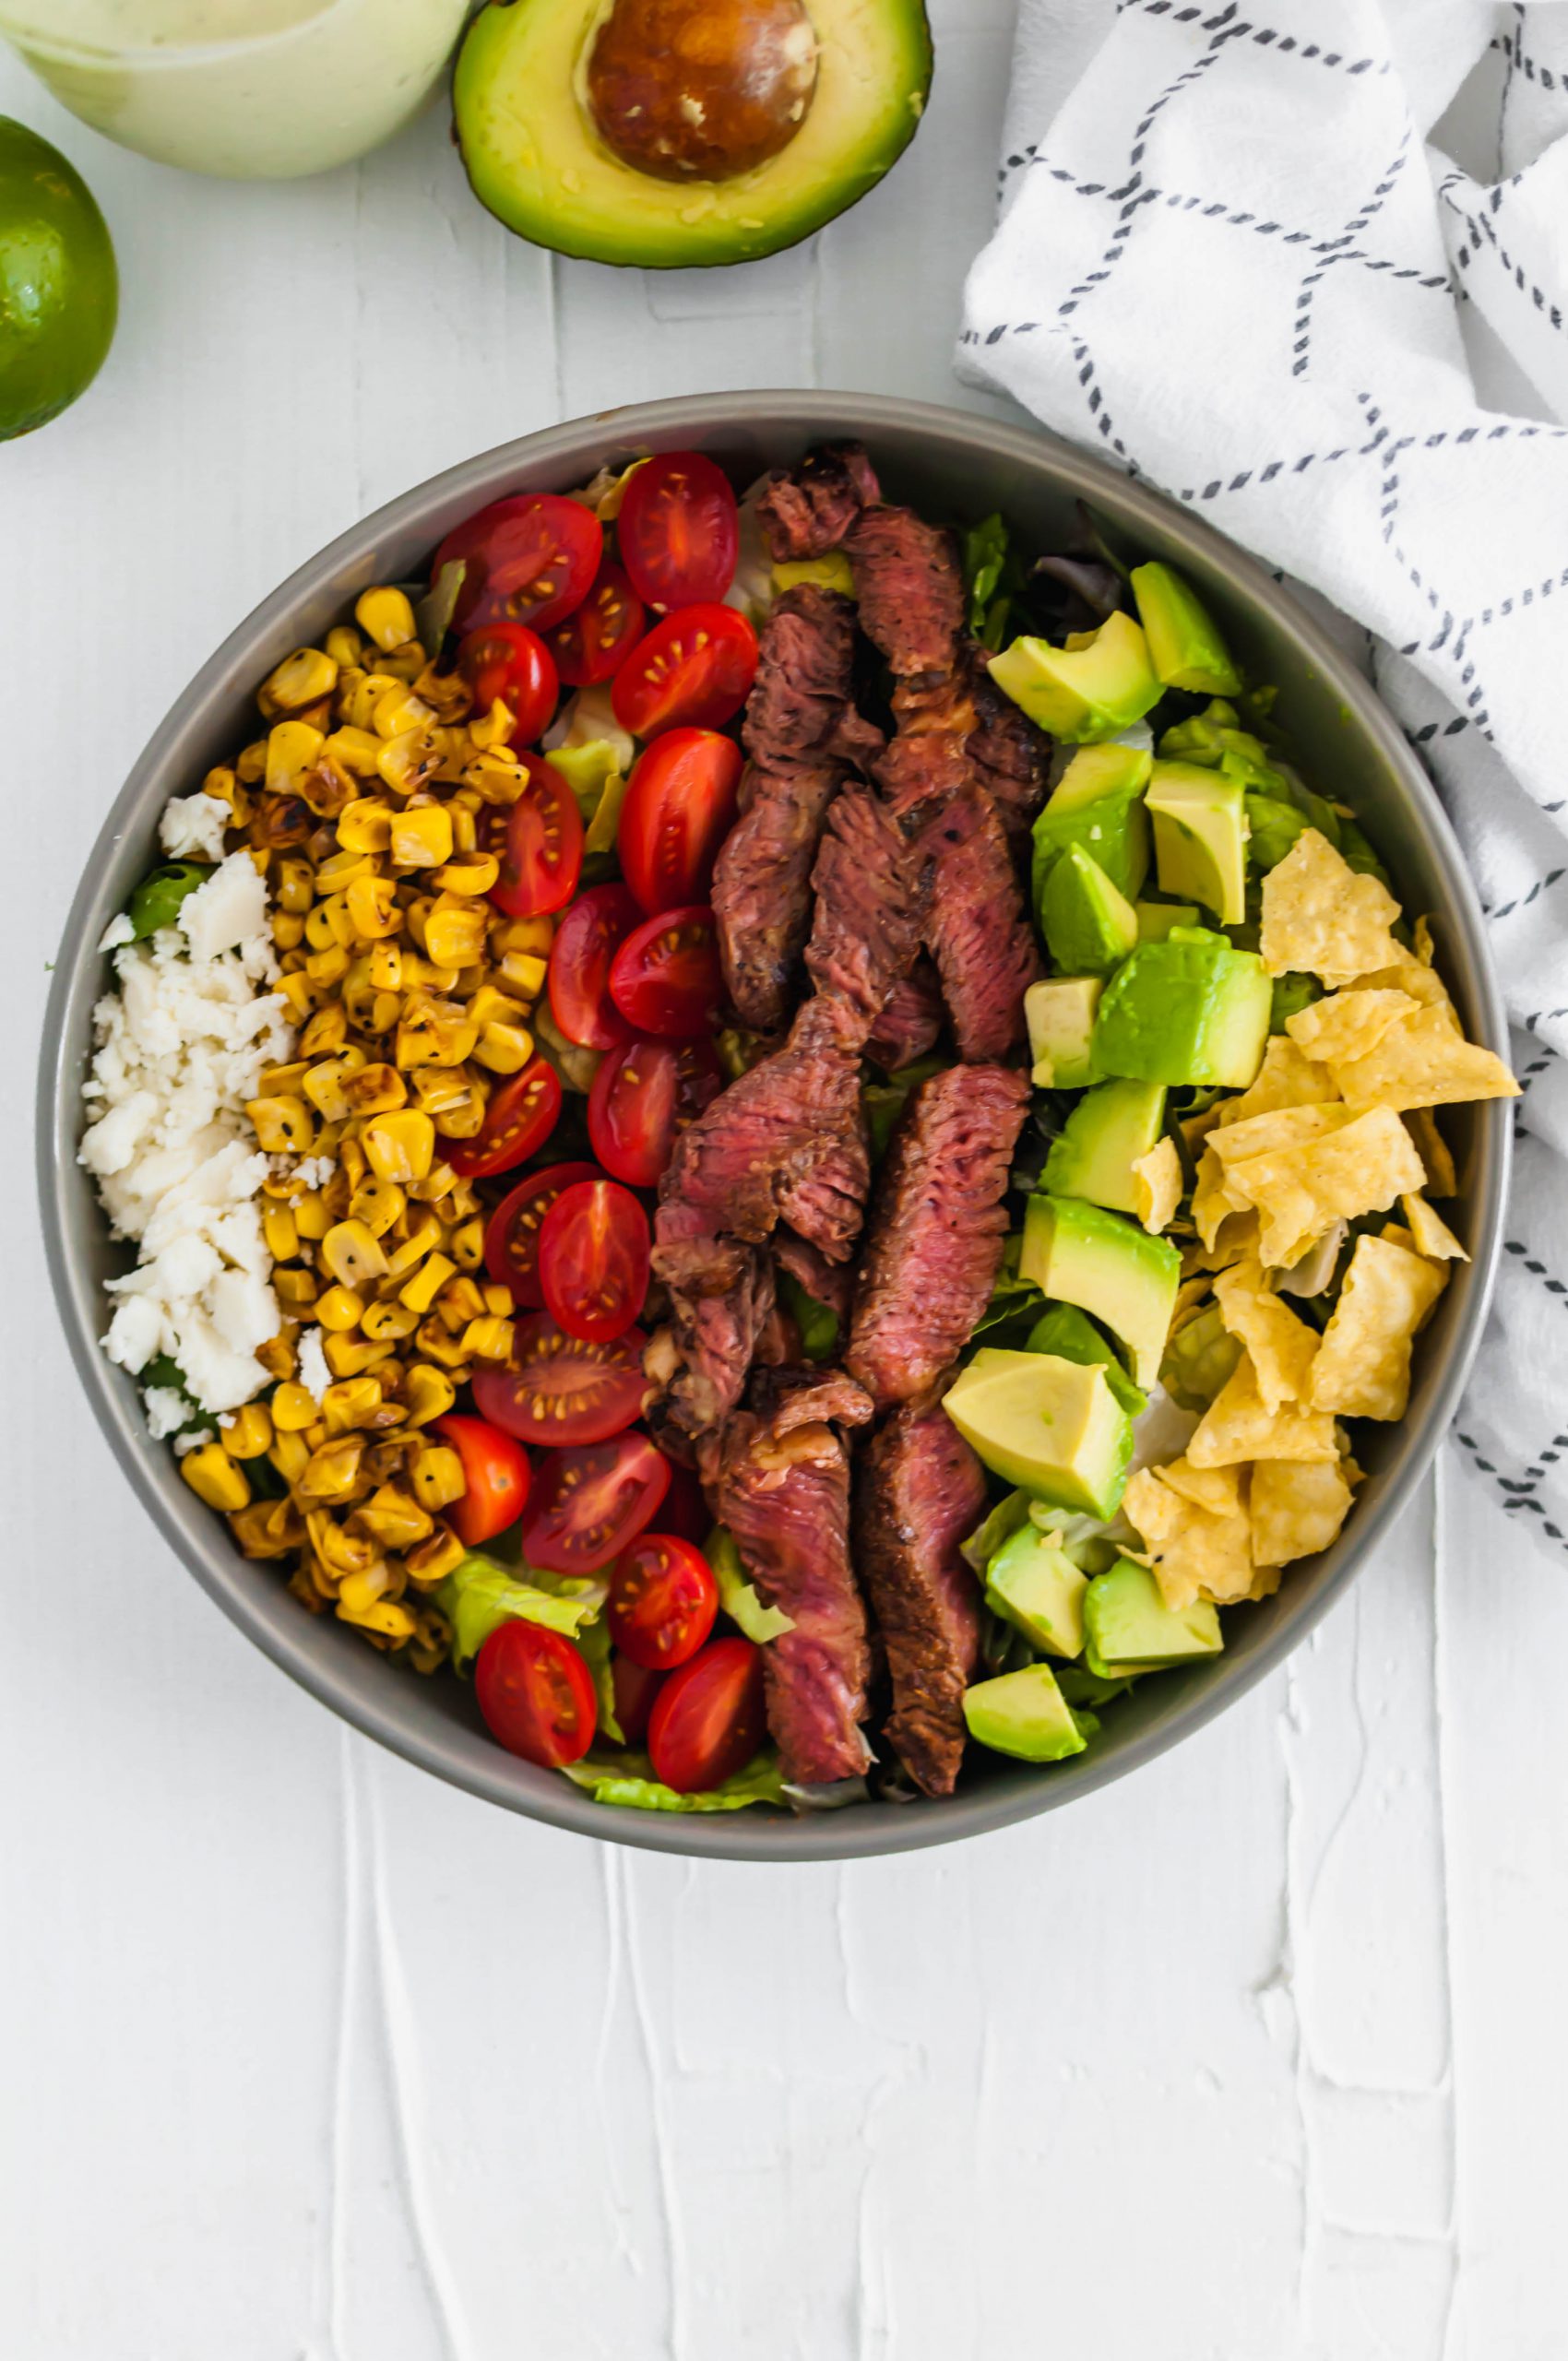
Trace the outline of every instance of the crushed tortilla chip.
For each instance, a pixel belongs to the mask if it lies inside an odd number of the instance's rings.
[[[1212,1273],[1228,1267],[1245,1253],[1256,1252],[1258,1240],[1258,1217],[1251,1208],[1233,1213],[1222,1213],[1212,1246],[1187,1240],[1182,1247],[1183,1274]]]
[[[1218,1467],[1254,1460],[1282,1459],[1313,1461],[1338,1457],[1332,1416],[1285,1403],[1271,1410],[1265,1403],[1250,1355],[1244,1350],[1232,1374],[1210,1406],[1188,1442],[1187,1458],[1195,1468]]]
[[[1177,1335],[1211,1298],[1211,1282],[1206,1274],[1184,1276],[1178,1287],[1167,1333],[1168,1340]]]
[[[1167,1606],[1177,1611],[1203,1597],[1223,1605],[1247,1597],[1255,1575],[1250,1544],[1250,1522],[1244,1507],[1227,1513],[1216,1513],[1172,1489],[1157,1472],[1146,1468],[1134,1474],[1123,1502],[1125,1514],[1145,1543],[1146,1558]]]
[[[1505,1063],[1491,1051],[1465,1041],[1442,1008],[1419,1007],[1400,1019],[1368,1053],[1330,1066],[1348,1105],[1403,1109],[1519,1095],[1519,1086]]]
[[[1350,983],[1366,972],[1396,962],[1403,955],[1391,930],[1400,914],[1398,903],[1376,877],[1354,872],[1320,831],[1309,827],[1263,880],[1260,949],[1265,968],[1273,977],[1293,970],[1313,973],[1329,988]]]
[[[1420,963],[1430,968],[1435,965],[1435,949],[1431,918],[1424,913],[1415,919],[1412,928],[1412,943],[1416,956]]]
[[[1425,1175],[1420,1154],[1397,1115],[1376,1106],[1357,1116],[1348,1109],[1299,1110],[1336,1115],[1343,1120],[1327,1133],[1226,1165],[1227,1190],[1254,1205],[1260,1216],[1260,1261],[1271,1267],[1292,1264],[1336,1220],[1389,1209],[1400,1193],[1419,1189]]]
[[[1195,1158],[1204,1141],[1216,1125],[1223,1121],[1227,1101],[1219,1100],[1193,1115],[1179,1119],[1177,1127],[1181,1133],[1190,1154]]]
[[[1402,1194],[1401,1201],[1416,1252],[1431,1261],[1469,1260],[1469,1255],[1456,1236],[1420,1192]]]
[[[1157,1470],[1161,1481],[1181,1497],[1216,1515],[1234,1515],[1241,1507],[1241,1466],[1234,1465],[1210,1468],[1195,1467],[1184,1455],[1160,1465]]]
[[[1215,1279],[1214,1291],[1226,1329],[1244,1345],[1253,1367],[1259,1395],[1270,1414],[1285,1403],[1301,1401],[1306,1396],[1312,1365],[1319,1342],[1317,1333],[1296,1315],[1272,1289],[1257,1259],[1248,1256]]]
[[[1182,1189],[1181,1159],[1173,1139],[1164,1136],[1146,1154],[1134,1160],[1131,1168],[1134,1178],[1134,1210],[1143,1228],[1152,1233],[1163,1232],[1178,1207]]]
[[[1441,1131],[1434,1111],[1428,1107],[1405,1111],[1404,1120],[1420,1155],[1426,1172],[1426,1194],[1430,1197],[1452,1198],[1457,1194],[1457,1178],[1453,1155]]]
[[[1336,1536],[1353,1501],[1351,1485],[1342,1462],[1262,1462],[1253,1467],[1250,1494],[1253,1551],[1258,1565],[1276,1569],[1328,1548]]]
[[[1447,1009],[1456,1025],[1458,1020],[1446,988],[1435,969],[1400,950],[1398,958],[1383,967],[1355,978],[1349,989],[1360,991],[1398,991],[1421,1004]]]
[[[1253,1116],[1215,1133],[1205,1153],[1212,1153],[1228,1176],[1238,1164],[1319,1139],[1354,1120],[1352,1111],[1337,1102],[1291,1105]]]
[[[1313,1060],[1325,1065],[1359,1058],[1372,1050],[1393,1025],[1410,1013],[1410,997],[1398,990],[1364,990],[1360,988],[1336,992],[1287,1018],[1286,1033]]]
[[[1312,1374],[1311,1399],[1316,1409],[1337,1416],[1392,1420],[1404,1416],[1408,1401],[1412,1339],[1446,1284],[1447,1270],[1384,1239],[1365,1235],[1359,1239],[1334,1311],[1324,1334]]]
[[[1191,1206],[1193,1221],[1205,1248],[1213,1252],[1222,1225],[1229,1216],[1247,1211],[1243,1201],[1234,1196],[1227,1186],[1224,1169],[1211,1144],[1206,1146],[1198,1162]]]
[[[1252,1085],[1234,1097],[1219,1102],[1217,1112],[1218,1127],[1227,1128],[1258,1115],[1298,1105],[1331,1102],[1338,1097],[1337,1086],[1324,1067],[1314,1062],[1287,1033],[1269,1038],[1259,1071]]]

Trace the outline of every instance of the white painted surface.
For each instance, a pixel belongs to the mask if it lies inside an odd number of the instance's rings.
[[[0,106],[43,128],[85,168],[113,219],[125,279],[122,333],[100,387],[46,435],[0,449],[12,1050],[3,1068],[10,1276],[0,1376],[8,1508],[0,1753],[0,2350],[17,2361],[910,2361],[1091,2350],[1104,2361],[1559,2361],[1568,2030],[1562,2006],[1568,1592],[1456,1475],[1425,1494],[1362,1584],[1289,1669],[1174,1756],[1071,1812],[960,1851],[786,1875],[636,1857],[529,1827],[448,1792],[351,1738],[246,1647],[146,1527],[79,1404],[48,1307],[23,1149],[45,966],[99,818],[148,731],[217,639],[281,576],[363,509],[469,452],[572,412],[686,388],[819,382],[963,400],[947,363],[961,267],[987,227],[1011,0],[938,0],[939,76],[932,116],[893,181],[810,248],[740,272],[659,279],[549,263],[477,211],[435,117],[360,169],[288,188],[184,181],[92,139],[0,60]]]

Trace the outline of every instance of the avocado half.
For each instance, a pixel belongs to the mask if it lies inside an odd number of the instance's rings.
[[[780,152],[743,173],[721,182],[671,182],[651,177],[623,161],[602,142],[585,101],[586,61],[592,40],[609,12],[609,0],[490,0],[470,28],[458,57],[454,86],[455,126],[470,184],[481,203],[518,235],[572,256],[610,264],[659,268],[727,264],[754,259],[792,245],[860,200],[891,168],[918,129],[930,86],[933,53],[923,0],[807,0],[820,52],[814,97],[798,131]]]

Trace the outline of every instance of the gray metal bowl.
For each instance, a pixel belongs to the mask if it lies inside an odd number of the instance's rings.
[[[1512,1129],[1503,1102],[1467,1111],[1455,1133],[1463,1192],[1455,1218],[1474,1259],[1458,1270],[1420,1346],[1410,1411],[1399,1426],[1368,1432],[1366,1487],[1339,1544],[1288,1578],[1275,1599],[1230,1617],[1226,1654],[1196,1669],[1151,1679],[1108,1714],[1101,1737],[1083,1757],[1048,1770],[977,1760],[953,1799],[896,1807],[869,1805],[798,1820],[754,1813],[690,1818],[608,1809],[499,1749],[483,1732],[468,1683],[406,1674],[342,1625],[303,1614],[271,1569],[242,1560],[221,1525],[182,1482],[169,1451],[149,1442],[134,1383],[101,1354],[104,1279],[125,1264],[76,1158],[92,1008],[107,973],[93,946],[152,859],[160,809],[254,731],[254,686],[289,649],[318,638],[368,584],[416,575],[447,528],[502,492],[568,486],[636,452],[700,445],[743,481],[827,436],[863,437],[892,495],[961,520],[1003,509],[1038,547],[1060,546],[1084,497],[1139,551],[1179,563],[1216,607],[1253,675],[1280,685],[1279,716],[1315,783],[1361,813],[1410,910],[1432,913],[1441,962],[1472,1038],[1506,1054],[1506,1036],[1473,888],[1434,792],[1393,721],[1355,671],[1263,569],[1206,526],[1111,469],[1051,440],[972,416],[879,397],[790,392],[696,396],[609,412],[529,436],[469,461],[396,500],[315,556],[256,610],[205,665],[143,752],[107,819],[69,916],[47,1011],[40,1080],[39,1177],[48,1260],[67,1337],[93,1410],[140,1500],[208,1596],[279,1666],[361,1731],[478,1797],[566,1829],[672,1852],[783,1861],[885,1854],[990,1831],[1071,1801],[1146,1762],[1242,1695],[1294,1648],[1371,1556],[1416,1485],[1454,1412],[1479,1336],[1499,1244]]]

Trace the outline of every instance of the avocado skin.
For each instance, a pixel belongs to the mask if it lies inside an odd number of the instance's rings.
[[[971,1738],[993,1750],[1030,1762],[1053,1762],[1084,1751],[1092,1716],[1082,1726],[1065,1702],[1049,1666],[1038,1663],[971,1686],[964,1694],[964,1713]]]
[[[1223,936],[1200,929],[1174,929],[1164,942],[1140,943],[1107,984],[1098,1010],[1090,1051],[1098,1073],[1179,1085],[1200,1085],[1246,1088],[1256,1076],[1269,1026],[1273,988],[1256,954],[1235,949]]]
[[[813,19],[823,49],[818,89],[801,132],[776,158],[729,183],[661,183],[612,157],[584,119],[576,87],[577,55],[598,16],[597,0],[492,0],[472,21],[459,51],[453,85],[454,126],[471,189],[481,203],[518,236],[567,255],[618,267],[671,269],[752,261],[794,245],[858,202],[885,175],[916,135],[930,94],[933,48],[923,0],[876,0],[869,12],[855,0],[813,0]],[[834,81],[848,117],[844,152],[833,160],[808,132]],[[868,17],[874,28],[873,104],[861,104],[856,87],[866,81],[860,22]],[[699,219],[682,220],[711,192],[714,201]]]

